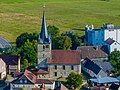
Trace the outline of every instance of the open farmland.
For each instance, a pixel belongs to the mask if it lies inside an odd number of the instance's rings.
[[[46,13],[47,25],[54,25],[58,27],[61,31],[61,32],[71,30],[82,35],[83,35],[83,30],[85,25],[88,24],[94,24],[96,28],[100,28],[102,24],[107,23],[113,23],[117,26],[120,26],[120,0],[110,0],[109,2],[98,0],[4,0],[0,0],[0,35],[6,39],[10,42],[15,42],[17,36],[24,32],[40,32],[40,28],[42,15],[42,11],[43,1],[45,1],[44,2],[46,6]]]

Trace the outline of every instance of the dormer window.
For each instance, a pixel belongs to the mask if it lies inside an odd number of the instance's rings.
[[[25,80],[25,83],[27,83],[27,80]]]
[[[21,83],[24,81],[20,80],[20,84]]]

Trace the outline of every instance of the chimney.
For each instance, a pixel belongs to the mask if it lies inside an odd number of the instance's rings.
[[[20,55],[18,55],[18,67],[17,68],[20,73]]]
[[[91,25],[91,29],[94,29],[94,25]]]

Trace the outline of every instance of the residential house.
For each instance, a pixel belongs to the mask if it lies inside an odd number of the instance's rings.
[[[101,69],[109,75],[110,75],[113,73],[110,71],[114,70],[114,69],[110,62],[97,60],[93,60],[94,63],[98,65]]]
[[[119,83],[119,80],[117,78],[111,77],[104,77],[100,78],[92,78],[88,81],[91,83],[92,87],[97,86],[110,86],[114,83]]]
[[[113,51],[120,51],[120,43],[119,43],[116,41],[110,38],[108,38],[105,42],[107,46],[108,50],[107,53],[109,54]]]
[[[11,74],[15,72],[17,69],[18,71],[18,64],[20,60],[20,57],[16,55],[0,55],[0,59],[1,57],[4,62],[5,62],[6,66],[6,70],[7,74]],[[21,63],[22,64],[20,61],[20,67],[22,67]]]
[[[80,56],[82,60],[80,61],[82,61],[86,58],[88,58],[92,60],[108,60],[108,54],[101,50],[101,46],[81,46],[76,49],[80,52]]]
[[[92,61],[90,59],[86,58],[82,63],[82,70],[89,74],[91,77],[95,77],[99,78],[102,77],[106,77],[107,75],[107,74],[102,68]]]
[[[4,61],[0,58],[0,79],[3,79],[6,75],[6,65]]]
[[[23,73],[19,74],[18,74],[17,78],[14,79],[11,83],[11,88],[16,90],[16,88],[22,88],[30,90],[32,90],[32,88],[40,88],[43,83],[45,84],[45,85],[48,89],[52,89],[53,90],[55,86],[55,82],[53,80],[43,79],[39,79],[35,76],[37,75],[35,75],[31,72],[27,70],[26,69]]]
[[[80,61],[81,59],[79,55],[80,55],[79,51],[64,50],[52,50],[52,58],[47,60],[48,70],[50,77],[51,78],[57,79],[58,78],[62,77],[66,77],[71,73],[69,72],[74,72],[78,74],[82,73],[81,72],[81,66]]]

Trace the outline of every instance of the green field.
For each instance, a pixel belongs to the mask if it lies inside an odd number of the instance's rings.
[[[0,0],[0,35],[6,39],[10,42],[14,42],[17,36],[24,32],[40,32],[41,22],[42,15],[42,11],[43,1],[45,1],[44,2],[46,6],[46,13],[47,25],[54,25],[58,27],[61,31],[61,32],[69,30],[75,31],[81,35],[83,35],[83,30],[82,30],[86,24],[90,24],[88,25],[94,24],[96,28],[100,28],[102,24],[107,23],[113,23],[117,26],[120,26],[120,0],[111,0],[108,2],[99,0],[4,0]]]

